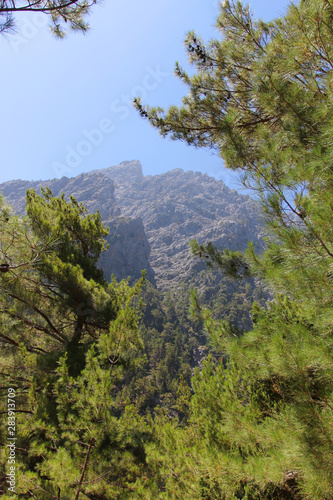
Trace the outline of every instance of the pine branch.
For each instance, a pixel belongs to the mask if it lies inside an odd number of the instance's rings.
[[[94,438],[91,438],[89,444],[88,450],[87,451],[85,460],[81,476],[79,482],[75,497],[75,499],[73,500],[78,500],[79,498],[80,492],[84,477],[85,472],[88,465],[88,461],[91,450],[92,446],[93,448]]]

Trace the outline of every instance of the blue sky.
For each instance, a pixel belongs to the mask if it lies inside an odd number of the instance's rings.
[[[162,138],[129,104],[134,96],[141,95],[145,104],[165,106],[179,104],[186,90],[173,75],[174,63],[178,61],[186,67],[186,56],[183,43],[186,33],[193,29],[206,40],[217,36],[214,26],[218,11],[218,2],[214,0],[118,0],[105,0],[95,8],[89,18],[90,29],[86,35],[71,33],[63,40],[56,39],[49,33],[46,15],[22,13],[18,18],[17,33],[0,39],[2,109],[1,114],[1,159],[0,182],[15,179],[35,180],[66,176],[70,177],[92,170],[118,164],[125,160],[140,160],[145,175],[162,173],[173,168],[200,171],[225,181],[228,186],[239,188],[237,176],[223,167],[222,160],[210,151],[197,150],[181,143]],[[255,16],[268,20],[285,13],[289,1],[253,0],[250,4]]]

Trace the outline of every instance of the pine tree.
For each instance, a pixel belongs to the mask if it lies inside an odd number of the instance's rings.
[[[237,170],[241,173],[244,183],[255,190],[260,201],[270,235],[268,246],[267,261],[259,270],[265,269],[267,278],[274,273],[274,286],[277,287],[276,270],[283,267],[282,290],[314,302],[313,288],[322,289],[315,306],[329,305],[332,297],[331,288],[332,233],[329,221],[331,217],[331,109],[332,51],[330,22],[333,10],[330,2],[316,1],[302,1],[299,6],[291,6],[286,16],[271,23],[253,20],[249,8],[237,3],[224,2],[216,24],[222,35],[222,40],[213,40],[206,46],[195,33],[190,33],[186,40],[188,54],[197,71],[191,78],[177,65],[176,74],[188,87],[189,91],[180,108],[173,106],[165,113],[159,108],[144,107],[136,100],[136,107],[161,133],[195,146],[215,148],[223,158],[227,167]],[[234,267],[247,271],[246,263],[240,261],[240,256],[227,250],[219,259],[228,262],[229,272]],[[209,247],[200,249],[213,255]],[[288,259],[289,265],[282,265]]]
[[[198,147],[209,147],[218,151],[227,167],[240,171],[245,186],[253,188],[260,203],[267,230],[266,249],[259,257],[251,245],[245,255],[226,249],[220,253],[209,245],[193,245],[196,254],[206,253],[211,263],[239,279],[249,274],[260,277],[275,297],[262,308],[255,304],[252,311],[253,330],[240,337],[224,322],[215,321],[209,311],[197,307],[212,341],[222,358],[220,364],[207,360],[201,373],[197,372],[193,382],[195,394],[192,399],[189,426],[185,432],[167,421],[160,425],[160,450],[153,443],[151,453],[165,466],[159,472],[172,498],[312,499],[325,500],[333,496],[333,480],[332,291],[333,240],[332,227],[332,103],[333,35],[332,30],[333,6],[325,0],[304,0],[298,5],[291,5],[285,17],[269,23],[253,19],[249,8],[239,3],[223,2],[216,25],[223,37],[206,44],[193,32],[186,39],[187,52],[197,72],[191,77],[176,65],[176,74],[189,88],[182,107],[171,106],[166,113],[160,108],[145,107],[136,99],[137,108],[162,134]]]
[[[106,247],[104,238],[107,234],[98,212],[87,216],[85,207],[72,197],[66,202],[64,195],[56,199],[47,188],[40,197],[32,189],[27,192],[26,218],[20,219],[11,215],[10,210],[1,199],[1,266],[0,303],[2,323],[0,336],[1,342],[0,370],[3,413],[6,413],[6,394],[9,386],[16,391],[16,495],[20,498],[80,498],[83,494],[89,498],[115,498],[130,491],[146,467],[144,441],[149,438],[149,426],[128,401],[117,398],[120,383],[127,368],[136,364],[136,352],[143,349],[138,327],[141,288],[143,279],[130,288],[127,280],[117,283],[113,278],[109,284],[97,266],[99,255]],[[1,442],[5,443],[7,438],[5,422],[1,422]],[[1,487],[4,494],[6,490],[6,467],[2,470]],[[5,466],[7,457],[6,447],[2,447],[1,463]]]

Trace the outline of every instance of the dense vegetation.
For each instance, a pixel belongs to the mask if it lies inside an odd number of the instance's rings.
[[[244,280],[244,302],[252,303],[251,279],[260,279],[267,286],[266,304],[252,304],[252,326],[246,333],[237,330],[237,308],[225,303],[222,291],[217,302],[209,298],[212,311],[204,307],[195,292],[180,290],[178,296],[161,297],[149,284],[106,281],[95,265],[104,246],[105,231],[98,213],[90,216],[75,199],[54,198],[48,189],[40,195],[28,190],[26,219],[15,218],[1,200],[1,373],[3,378],[1,404],[4,413],[8,386],[16,390],[18,498],[105,499],[121,498],[220,499],[283,499],[330,500],[333,496],[333,344],[332,333],[333,261],[332,208],[333,191],[332,160],[333,4],[327,0],[304,0],[297,6],[291,6],[286,16],[271,23],[253,20],[247,6],[223,2],[217,24],[223,38],[205,45],[194,32],[188,35],[186,47],[197,72],[191,77],[177,66],[176,72],[190,90],[181,108],[172,107],[166,112],[137,104],[139,112],[164,134],[200,147],[216,147],[228,166],[242,171],[244,182],[255,189],[267,222],[266,251],[256,256],[251,245],[247,252],[216,251],[211,245],[192,244],[194,252],[235,280]],[[6,488],[6,449],[2,449],[2,497],[11,497]],[[7,428],[2,424],[0,439],[5,444]]]
[[[229,356],[228,369],[214,367],[208,360],[200,374],[195,376],[190,431],[196,433],[195,443],[200,443],[200,451],[183,446],[185,456],[191,449],[195,472],[190,479],[201,496],[209,498],[332,498],[332,440],[333,436],[332,403],[332,170],[332,28],[333,6],[330,1],[306,0],[290,7],[286,16],[271,23],[253,20],[248,7],[224,1],[217,24],[223,38],[205,45],[195,33],[189,33],[186,43],[190,59],[197,69],[191,77],[177,65],[176,73],[189,89],[181,108],[171,107],[165,114],[162,109],[145,107],[137,100],[137,108],[161,133],[197,146],[217,149],[228,167],[240,170],[245,184],[255,189],[267,222],[266,251],[257,257],[251,246],[245,255],[227,250],[219,253],[209,246],[193,248],[196,253],[206,251],[212,262],[236,277],[252,274],[263,278],[276,297],[263,308],[253,307],[254,329],[237,340],[227,326],[214,323],[208,312],[204,310],[206,325],[216,346]],[[175,449],[172,462],[184,468],[184,456],[177,462],[181,450]]]

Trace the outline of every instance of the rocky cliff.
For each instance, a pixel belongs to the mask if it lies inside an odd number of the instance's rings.
[[[71,195],[75,196],[78,201],[82,202],[90,213],[99,210],[105,224],[109,229],[109,233],[106,239],[109,244],[108,250],[101,255],[100,264],[104,271],[106,279],[110,280],[113,273],[117,279],[131,278],[131,282],[138,280],[141,276],[141,270],[145,268],[147,279],[155,284],[154,272],[149,262],[150,252],[150,246],[143,225],[142,221],[139,217],[129,218],[120,215],[120,208],[116,205],[115,194],[115,185],[112,179],[97,171],[92,175],[82,174],[74,178],[65,177],[48,181],[26,181],[18,180],[5,183],[0,185],[0,191],[13,207],[16,213],[22,215],[25,209],[25,193],[28,188],[34,188],[38,194],[41,187],[49,187],[55,196],[59,196],[64,192],[67,198]]]
[[[211,241],[219,248],[245,249],[249,241],[253,241],[258,250],[262,248],[261,227],[257,203],[250,198],[230,189],[222,182],[199,172],[187,171],[176,169],[160,175],[150,176],[143,176],[140,161],[124,162],[120,165],[97,171],[115,182],[115,201],[122,214],[129,217],[141,218],[151,247],[150,263],[154,271],[157,284],[163,290],[175,288],[179,282],[190,279],[204,268],[204,264],[191,256],[189,240],[196,239],[201,243]]]
[[[96,170],[76,177],[34,182],[22,181],[11,181],[0,185],[0,190],[18,213],[23,213],[25,191],[29,186],[39,191],[41,186],[49,186],[56,196],[63,192],[67,195],[71,194],[84,203],[90,213],[98,209],[110,228],[109,240],[110,250],[102,256],[101,263],[108,278],[112,272],[118,279],[130,275],[137,280],[143,267],[148,271],[147,277],[162,290],[168,290],[176,288],[180,282],[189,281],[204,269],[204,264],[192,257],[189,247],[189,240],[196,239],[200,242],[212,241],[218,248],[245,249],[249,240],[253,241],[258,249],[264,245],[260,236],[260,223],[257,204],[248,196],[244,196],[229,188],[221,181],[200,173],[176,169],[160,175],[144,176],[139,161],[129,161],[106,169]]]

